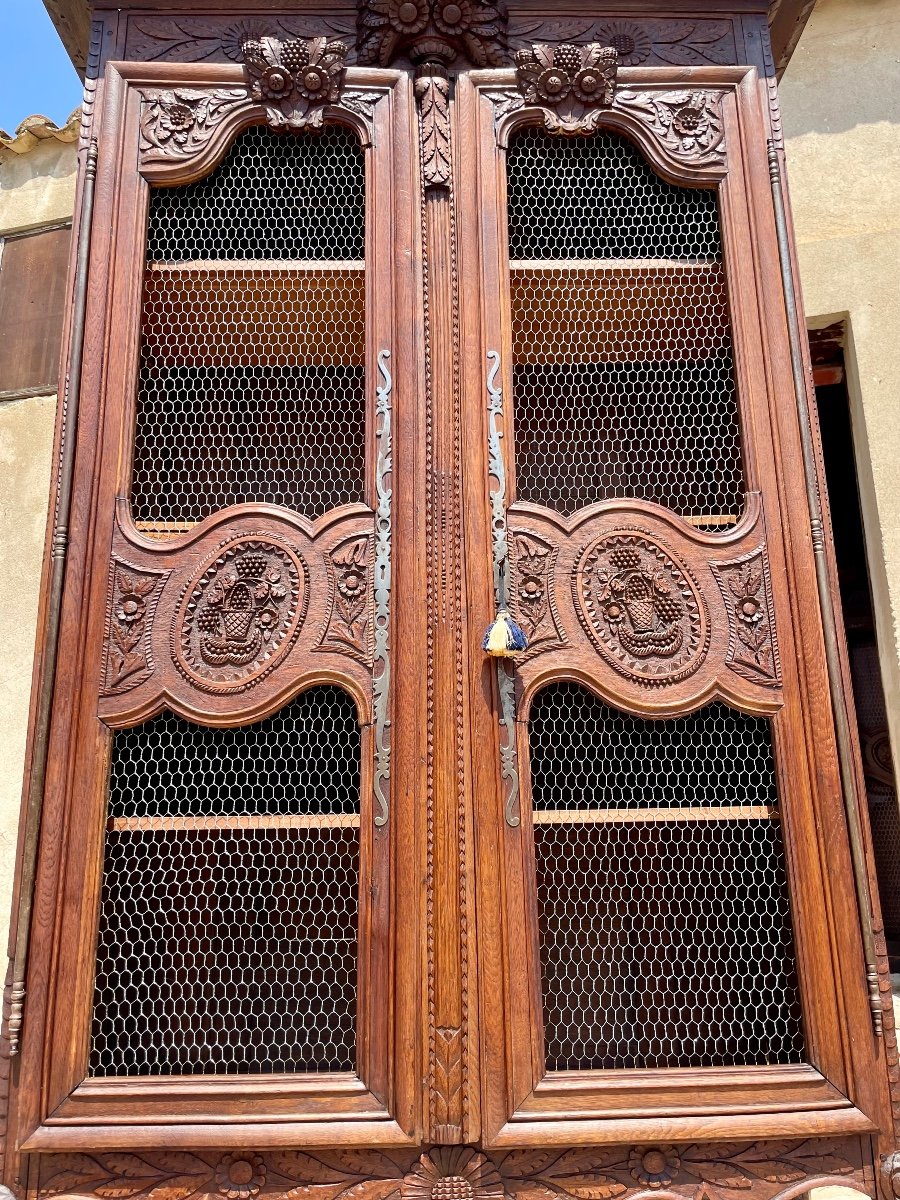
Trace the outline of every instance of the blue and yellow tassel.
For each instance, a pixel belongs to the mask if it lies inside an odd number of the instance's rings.
[[[493,622],[486,632],[482,644],[483,650],[490,655],[496,657],[513,657],[525,651],[528,646],[527,637],[506,609],[501,609]]]

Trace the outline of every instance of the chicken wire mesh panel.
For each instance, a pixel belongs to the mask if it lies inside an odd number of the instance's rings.
[[[639,498],[665,505],[704,528],[717,529],[734,523],[743,506],[744,485],[731,332],[715,190],[679,188],[657,177],[632,144],[607,131],[588,138],[559,139],[529,127],[512,135],[507,158],[507,195],[511,293],[516,497],[544,505],[568,515],[600,499]]]
[[[244,502],[267,502],[292,509],[314,519],[332,508],[364,499],[365,385],[364,156],[353,133],[329,126],[321,134],[284,138],[256,126],[241,134],[220,166],[207,178],[181,187],[152,189],[150,204],[132,485],[132,513],[138,526],[154,536],[176,535],[221,508]]]
[[[540,954],[547,1068],[552,1070],[754,1065],[801,1062],[804,1050],[769,722],[714,704],[688,717],[654,721],[632,717],[608,706],[577,684],[566,682],[547,686],[533,701],[529,727]]]
[[[355,1039],[359,862],[360,734],[354,703],[336,686],[313,688],[268,720],[238,729],[205,729],[168,713],[114,736],[91,1039],[90,1072],[93,1076],[231,1074],[351,1071],[355,1068]]]

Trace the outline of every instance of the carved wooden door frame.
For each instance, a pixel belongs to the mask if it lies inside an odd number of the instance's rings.
[[[835,880],[851,878],[814,575],[767,159],[763,91],[754,68],[622,68],[612,100],[601,106],[577,102],[574,88],[557,108],[530,94],[521,54],[519,76],[512,70],[477,71],[461,77],[457,87],[460,256],[466,440],[469,651],[476,662],[479,634],[494,612],[492,524],[503,526],[516,582],[515,532],[545,545],[549,554],[547,621],[539,643],[515,667],[515,685],[488,660],[471,680],[478,877],[479,968],[482,1008],[484,1138],[489,1146],[606,1144],[631,1140],[863,1133],[884,1124],[889,1111],[882,1046],[873,1031],[855,907],[835,893]],[[533,848],[528,800],[527,710],[538,689],[554,678],[581,681],[607,702],[636,715],[683,715],[714,699],[772,719],[807,1052],[806,1066],[544,1073]],[[704,534],[656,505],[626,500],[604,501],[567,518],[516,500],[512,446],[509,282],[506,267],[505,145],[513,128],[542,123],[551,131],[575,136],[603,127],[619,130],[637,144],[659,175],[682,186],[718,184],[740,406],[747,504],[737,526],[726,534]],[[670,566],[696,597],[691,653],[666,683],[651,686],[609,647],[578,596],[585,565],[610,539],[623,536]],[[726,580],[751,562],[772,640],[766,668],[749,669],[736,651],[738,614]],[[528,615],[510,587],[510,608],[527,627]],[[685,105],[691,108],[692,130],[674,119]]]
[[[286,114],[296,129],[330,120],[353,128],[366,151],[366,284],[367,504],[348,505],[313,522],[273,505],[247,504],[211,515],[178,542],[153,540],[135,529],[128,504],[149,186],[188,182],[209,173],[242,129],[285,117],[252,95],[241,67],[226,65],[108,63],[93,226],[84,375],[78,433],[71,545],[61,628],[61,661],[52,728],[19,1077],[36,1085],[18,1088],[14,1127],[23,1150],[82,1150],[114,1145],[195,1147],[208,1144],[212,1125],[218,1145],[414,1145],[421,1124],[417,1039],[421,979],[418,792],[422,767],[411,742],[390,737],[392,713],[419,725],[424,702],[420,645],[415,638],[396,639],[406,606],[416,603],[422,537],[415,498],[421,492],[420,367],[421,314],[412,88],[405,72],[360,68],[341,70],[341,98]],[[362,729],[362,775],[358,1073],[263,1077],[89,1078],[87,1064],[107,784],[113,729],[131,726],[167,708],[202,724],[227,727],[261,719],[310,686],[334,682],[353,696]],[[249,546],[276,564],[288,589],[268,658],[222,684],[199,662],[189,626],[198,597],[236,552]],[[359,543],[368,597],[367,635],[356,646],[340,633],[334,590],[342,548]],[[138,632],[124,672],[115,627],[136,628],[127,598],[138,606]]]

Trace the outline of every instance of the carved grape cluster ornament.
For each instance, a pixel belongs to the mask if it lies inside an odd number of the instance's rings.
[[[704,659],[709,643],[709,625],[705,603],[687,568],[644,533],[616,532],[597,539],[582,551],[575,572],[575,600],[582,623],[601,653],[619,673],[641,684],[674,683],[692,674]]]
[[[184,675],[204,690],[221,693],[243,690],[259,681],[283,658],[297,634],[304,616],[307,598],[306,567],[301,558],[287,546],[266,537],[235,541],[219,549],[211,560],[204,563],[188,585],[176,615],[173,636],[175,661]]]
[[[320,127],[323,123],[325,106],[339,103],[349,48],[344,42],[323,37],[308,39],[293,39],[282,44],[274,37],[244,36],[241,44],[244,66],[251,80],[251,98],[266,107],[268,123],[275,129],[295,130]]]

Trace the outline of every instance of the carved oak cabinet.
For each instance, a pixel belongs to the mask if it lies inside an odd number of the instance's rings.
[[[10,1074],[6,1182],[19,1195],[187,1200],[191,1197],[444,1200],[789,1197],[839,1183],[882,1197],[900,1194],[897,1049],[858,767],[789,220],[766,5],[509,5],[479,0],[385,0],[247,8],[222,0],[221,10],[98,5],[90,49],[54,508],[45,581],[6,1019]]]

